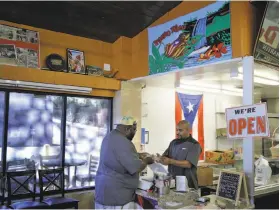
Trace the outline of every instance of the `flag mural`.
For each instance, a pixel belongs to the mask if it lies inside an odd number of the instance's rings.
[[[175,106],[175,120],[176,124],[181,120],[185,120],[189,122],[190,124],[191,133],[194,139],[195,139],[200,143],[202,150],[202,152],[200,156],[200,160],[204,160],[204,139],[203,108],[203,95],[192,95],[181,93],[176,93]]]

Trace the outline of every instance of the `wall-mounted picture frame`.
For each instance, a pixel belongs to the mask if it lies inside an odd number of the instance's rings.
[[[7,58],[3,58],[0,61],[2,64],[4,59],[5,65],[12,65],[30,68],[40,69],[40,45],[39,32],[11,26],[0,24],[0,41],[2,56],[3,57],[3,46],[14,45],[15,49],[16,59],[13,61],[10,56],[8,61]],[[11,48],[8,48],[9,54],[11,53]]]
[[[67,49],[67,68],[68,72],[73,73],[82,74],[86,74],[85,59],[84,52],[79,50],[73,49]]]

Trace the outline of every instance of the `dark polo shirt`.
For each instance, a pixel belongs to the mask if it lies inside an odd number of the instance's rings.
[[[138,170],[140,169],[142,162],[139,158],[138,154],[133,143],[125,137],[117,130],[112,130],[104,139],[102,143],[100,155],[100,161],[99,166],[95,180],[95,198],[97,202],[103,205],[112,206],[122,206],[134,200],[135,192],[138,186],[139,179],[139,175]]]
[[[190,136],[186,139],[174,139],[170,144],[166,151],[162,155],[172,159],[179,160],[185,160],[189,161],[192,165],[192,167],[190,168],[184,168],[172,165],[169,165],[168,168],[169,173],[174,176],[183,176],[183,175],[187,177],[189,187],[197,189],[198,188],[197,171],[197,166],[200,154],[202,150],[200,144],[196,140],[191,137],[193,136]]]

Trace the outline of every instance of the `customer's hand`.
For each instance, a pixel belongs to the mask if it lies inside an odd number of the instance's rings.
[[[143,162],[147,164],[148,165],[149,165],[154,163],[154,159],[151,157],[145,157],[143,160]]]
[[[140,159],[142,160],[149,156],[150,156],[150,154],[146,152],[142,152],[144,153],[138,153]]]

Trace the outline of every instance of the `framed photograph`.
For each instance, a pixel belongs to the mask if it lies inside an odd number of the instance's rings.
[[[28,57],[28,49],[24,48],[16,47],[17,60],[17,64],[18,66],[27,67]]]
[[[82,51],[77,50],[73,49],[67,49],[67,64],[68,72],[82,74],[86,74],[85,61],[84,52]]]
[[[16,65],[16,58],[17,60],[16,54],[15,45],[5,44],[0,44],[0,64],[15,65]]]

